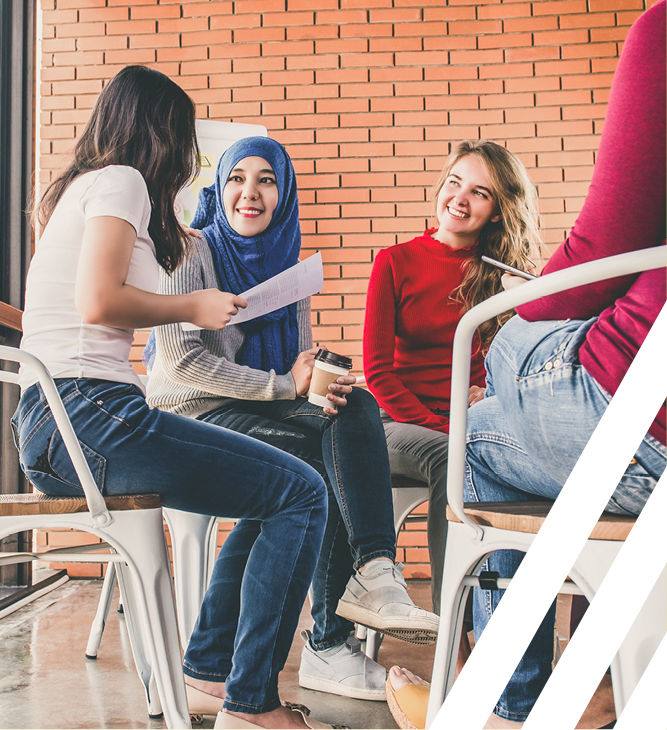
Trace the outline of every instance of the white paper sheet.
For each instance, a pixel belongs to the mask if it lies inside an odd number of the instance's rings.
[[[266,314],[320,292],[323,287],[323,270],[321,252],[314,255],[268,280],[240,294],[248,303],[247,309],[241,310],[231,318],[229,324],[238,324]],[[185,332],[201,329],[192,323],[181,323],[182,328]]]

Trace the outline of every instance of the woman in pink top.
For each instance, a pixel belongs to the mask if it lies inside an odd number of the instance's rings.
[[[486,359],[487,376],[485,397],[469,411],[465,501],[525,501],[540,496],[555,500],[665,302],[666,281],[664,268],[580,287],[521,306],[495,338]],[[545,267],[545,273],[616,254],[661,245],[665,238],[665,0],[659,0],[631,28],[614,78],[605,125],[591,186],[584,206],[570,234]],[[551,673],[555,604],[545,618],[499,700],[486,727],[518,727],[526,719]],[[618,514],[638,515],[666,466],[664,404],[605,509]],[[476,637],[480,635],[502,595],[502,591],[475,591],[473,611]],[[524,554],[517,551],[497,551],[483,569],[498,571],[501,577],[513,577]],[[414,677],[394,668],[389,676],[393,690],[401,690]]]

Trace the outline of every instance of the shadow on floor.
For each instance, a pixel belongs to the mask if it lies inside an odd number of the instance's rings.
[[[112,609],[96,661],[86,660],[84,651],[101,589],[101,581],[71,581],[0,621],[0,728],[165,728],[163,720],[152,720],[148,717],[142,687],[136,674],[122,615]],[[281,699],[306,704],[317,719],[356,728],[396,728],[395,723],[385,703],[349,699],[303,689],[298,686],[298,670],[302,645],[299,630],[312,627],[307,605],[302,614],[292,650],[280,679]],[[398,663],[430,679],[434,647],[418,647],[387,637],[380,650],[379,661],[387,667]],[[413,583],[409,589],[415,603],[430,608],[430,583]],[[213,728],[214,718],[206,718],[203,728]]]

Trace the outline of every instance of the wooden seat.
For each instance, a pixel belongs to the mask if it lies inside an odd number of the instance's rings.
[[[464,511],[473,521],[482,526],[533,534],[538,532],[550,510],[553,502],[544,501],[510,502],[473,502],[464,504]],[[622,541],[626,539],[635,523],[637,517],[618,515],[604,512],[600,519],[590,535],[589,539],[600,540]],[[451,509],[447,506],[447,521],[462,522]]]
[[[37,492],[26,494],[0,495],[0,516],[14,516],[48,514],[70,514],[90,511],[85,497],[54,497]],[[135,495],[108,497],[104,500],[109,511],[123,511],[161,508],[161,500],[160,495],[154,494]]]

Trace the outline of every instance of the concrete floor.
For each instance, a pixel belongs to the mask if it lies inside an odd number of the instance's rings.
[[[105,631],[97,660],[86,660],[84,651],[102,585],[101,581],[73,580],[0,620],[0,728],[165,728],[164,720],[149,719],[142,687],[136,674],[122,614],[112,610]],[[298,686],[298,669],[302,644],[298,631],[312,626],[307,605],[303,611],[288,662],[280,678],[281,699],[308,705],[317,720],[356,728],[397,728],[386,703],[355,700],[303,689]],[[434,647],[419,647],[387,637],[380,650],[379,662],[388,667],[399,663],[430,681]],[[577,727],[601,728],[614,719],[610,678],[606,675]],[[560,597],[557,620],[558,630],[564,645],[569,637],[569,597]],[[413,582],[408,588],[416,604],[430,608],[430,583]],[[214,717],[206,717],[202,729],[213,728]]]
[[[84,651],[102,585],[100,581],[77,581],[69,582],[0,621],[0,728],[165,728],[163,720],[151,720],[148,716],[142,687],[136,674],[122,614],[112,609],[96,661],[86,660]],[[299,636],[300,629],[312,627],[307,606],[302,614],[298,631],[285,669],[280,676],[280,693],[282,699],[307,705],[318,720],[358,728],[396,728],[386,703],[355,700],[303,689],[298,686],[298,670],[302,642]],[[380,650],[380,662],[388,667],[398,663],[430,679],[434,647],[418,647],[387,637]],[[430,584],[416,583],[409,588],[414,601],[425,607],[430,607]],[[202,728],[213,728],[214,718],[206,717]]]

